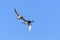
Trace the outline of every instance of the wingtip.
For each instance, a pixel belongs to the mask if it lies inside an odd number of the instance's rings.
[[[14,8],[14,11],[16,11],[16,8]]]

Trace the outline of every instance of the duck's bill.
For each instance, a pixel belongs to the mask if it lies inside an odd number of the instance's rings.
[[[30,25],[29,24],[28,31],[31,31],[32,26]]]

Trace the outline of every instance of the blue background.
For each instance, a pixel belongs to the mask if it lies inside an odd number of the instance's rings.
[[[60,0],[0,0],[0,40],[60,40]],[[27,19],[29,20],[33,20],[36,21],[32,23],[32,29],[29,33],[28,31],[28,29],[27,25],[21,23],[23,22],[21,20],[17,20],[16,17],[17,17],[14,11],[14,9],[15,7],[18,11],[19,12]]]

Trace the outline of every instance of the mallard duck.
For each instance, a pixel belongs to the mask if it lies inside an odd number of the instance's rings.
[[[17,16],[17,19],[20,19],[24,21],[23,23],[27,25],[28,25],[28,30],[30,31],[32,27],[31,23],[35,21],[26,20],[22,15],[17,12],[16,8],[14,8],[14,10]]]

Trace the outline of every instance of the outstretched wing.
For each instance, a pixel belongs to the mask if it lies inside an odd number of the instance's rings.
[[[20,16],[17,11],[15,7],[14,10],[17,16]]]
[[[24,19],[24,18],[21,14],[20,15],[17,11],[15,7],[14,10],[17,16],[17,19],[23,19],[21,20],[26,21],[26,19]]]
[[[19,19],[23,18],[23,16],[17,12],[16,8],[14,8],[14,10],[16,14],[18,19]]]

